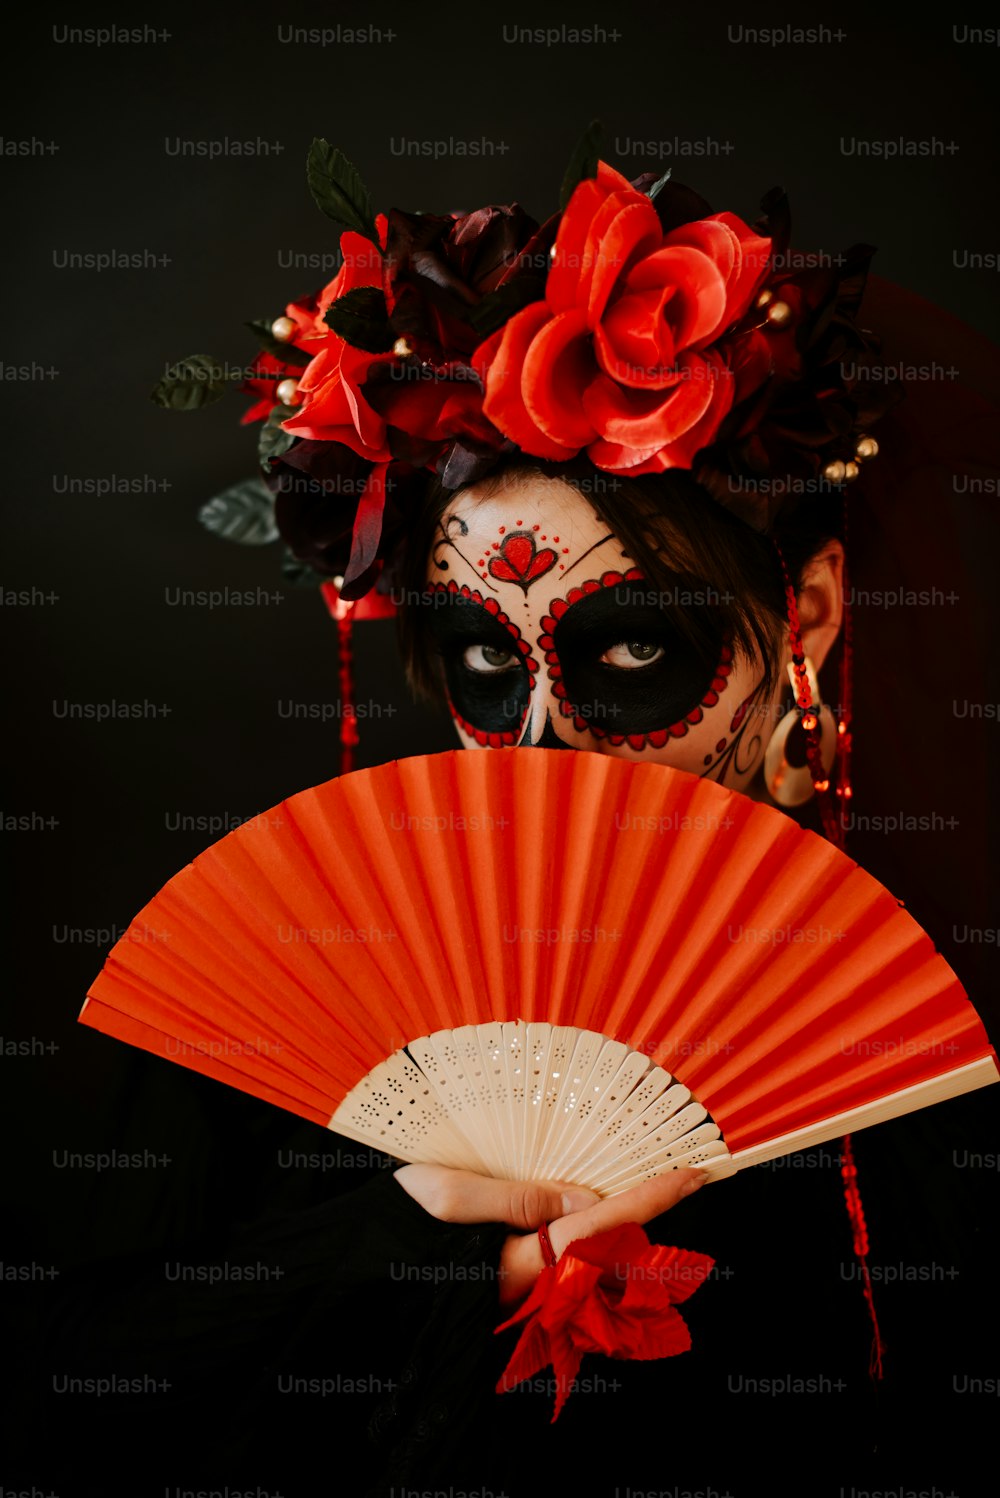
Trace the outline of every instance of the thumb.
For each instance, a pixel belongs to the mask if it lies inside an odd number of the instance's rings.
[[[631,1222],[645,1224],[675,1205],[685,1196],[700,1188],[710,1178],[705,1170],[683,1168],[667,1172],[578,1212],[572,1213],[551,1227],[550,1234],[553,1249],[558,1256],[569,1243],[577,1239],[591,1237],[612,1228]]]
[[[533,1229],[546,1222],[590,1208],[602,1199],[596,1192],[567,1183],[500,1180],[469,1171],[415,1164],[402,1167],[395,1174],[399,1183],[433,1215],[444,1221],[456,1223],[502,1223],[521,1230]]]
[[[589,1189],[558,1182],[520,1182],[496,1181],[489,1184],[498,1189],[496,1193],[497,1214],[490,1219],[524,1230],[534,1229],[553,1220],[591,1208],[600,1202],[600,1196]]]
[[[463,1172],[466,1180],[463,1184],[462,1215],[452,1220],[476,1222],[484,1221],[502,1223],[516,1229],[529,1230],[570,1213],[586,1210],[601,1201],[597,1193],[568,1183],[500,1180]]]

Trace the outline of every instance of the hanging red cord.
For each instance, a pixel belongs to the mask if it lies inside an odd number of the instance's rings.
[[[842,510],[845,557],[842,579],[843,598],[842,647],[839,678],[840,698],[835,761],[837,790],[831,796],[830,781],[822,764],[819,721],[819,703],[813,703],[806,669],[796,594],[779,547],[774,542],[784,578],[793,669],[796,681],[796,705],[806,737],[808,762],[817,798],[825,836],[843,851],[846,841],[846,817],[852,792],[850,766],[853,671],[853,624],[846,554],[847,544],[848,494],[845,489]],[[850,1134],[842,1138],[842,1174],[845,1190],[845,1202],[852,1230],[853,1250],[860,1268],[863,1290],[874,1331],[868,1372],[873,1379],[882,1379],[885,1348],[878,1322],[868,1262],[869,1242]]]
[[[852,1228],[854,1254],[860,1266],[864,1294],[873,1328],[873,1338],[869,1364],[869,1374],[874,1379],[881,1379],[883,1375],[883,1356],[886,1349],[880,1333],[868,1263],[869,1243],[860,1189],[857,1182],[857,1170],[853,1154],[852,1137],[846,1134],[842,1140],[841,1171],[844,1183],[846,1205]]]
[[[331,581],[321,584],[321,590],[329,612],[336,622],[338,631],[338,659],[340,707],[340,774],[346,774],[354,769],[355,751],[359,741],[355,708],[353,668],[353,645],[352,632],[354,604],[341,599],[336,582]]]

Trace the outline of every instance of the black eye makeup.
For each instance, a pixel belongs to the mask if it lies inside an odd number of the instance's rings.
[[[669,739],[683,736],[726,687],[732,656],[723,622],[707,605],[684,608],[688,619],[696,615],[696,628],[691,635],[681,629],[652,586],[641,578],[608,574],[573,590],[565,600],[555,600],[542,626],[545,633],[540,641],[563,715],[573,718],[575,726],[619,744],[630,740],[634,747],[662,747]]]
[[[450,583],[431,586],[433,608],[428,629],[440,659],[452,710],[460,725],[473,734],[478,743],[495,747],[515,743],[520,734],[538,664],[531,655],[530,646],[493,597],[485,597],[476,590]]]
[[[733,663],[729,635],[719,615],[706,605],[666,602],[635,569],[629,573],[609,573],[571,589],[565,598],[552,600],[539,642],[562,716],[572,719],[575,728],[632,748],[659,747],[686,734],[726,688]],[[494,597],[452,582],[431,584],[429,632],[438,654],[452,712],[460,726],[484,746],[500,747],[518,742],[538,669],[530,645]],[[684,609],[685,630],[672,610]],[[689,589],[675,596],[686,599],[700,595]]]

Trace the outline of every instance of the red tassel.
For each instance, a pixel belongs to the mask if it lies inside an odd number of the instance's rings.
[[[848,510],[847,490],[843,500],[844,546],[842,645],[839,679],[840,697],[835,761],[836,779],[835,797],[831,796],[821,757],[818,730],[806,731],[807,755],[826,838],[843,850],[846,842],[846,817],[852,795],[850,768],[853,670],[853,624],[846,557]],[[882,1379],[885,1348],[878,1323],[868,1262],[869,1244],[851,1139],[849,1134],[842,1139],[842,1171],[845,1187],[845,1199],[852,1230],[854,1253],[860,1267],[864,1294],[874,1330],[868,1373],[874,1379]],[[790,642],[797,685],[796,703],[803,716],[819,705],[811,703],[795,592],[779,547],[775,544],[785,583]]]
[[[846,839],[845,821],[853,792],[851,772],[853,670],[853,620],[849,571],[846,557],[848,541],[848,491],[845,490],[843,502],[843,535],[845,551],[843,586],[842,652],[840,666],[840,695],[837,748],[837,775],[836,796],[839,803],[837,821],[842,834],[841,847]],[[878,1323],[868,1263],[869,1243],[851,1138],[850,1134],[842,1139],[842,1170],[845,1186],[845,1198],[852,1229],[855,1255],[861,1268],[863,1286],[873,1329],[873,1338],[869,1369],[870,1377],[877,1379],[883,1378],[883,1356],[885,1349]]]
[[[853,615],[851,603],[851,591],[847,557],[848,533],[848,491],[845,490],[843,504],[843,536],[845,551],[843,578],[843,613],[841,634],[842,650],[840,665],[840,697],[837,748],[837,773],[836,796],[839,802],[838,821],[846,840],[845,819],[849,812],[853,790],[851,778],[852,714],[853,679]]]
[[[341,756],[340,761],[340,774],[346,774],[354,769],[354,751],[359,741],[354,699],[352,632],[352,617],[350,611],[337,618],[339,645],[340,729]]]
[[[845,1199],[852,1229],[854,1254],[861,1268],[864,1293],[873,1327],[873,1339],[869,1365],[869,1376],[880,1380],[883,1376],[883,1356],[886,1350],[879,1328],[868,1264],[869,1243],[860,1190],[857,1183],[857,1169],[854,1159],[851,1135],[845,1135],[842,1140],[842,1173],[845,1189]]]
[[[359,741],[354,695],[352,628],[355,603],[343,600],[336,582],[340,579],[323,583],[320,590],[331,616],[336,622],[338,630],[339,654],[340,726],[340,774],[348,773],[354,769],[354,751]]]

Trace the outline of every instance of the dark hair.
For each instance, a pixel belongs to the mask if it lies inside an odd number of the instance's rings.
[[[721,506],[683,469],[629,478],[600,471],[583,457],[562,464],[518,456],[477,483],[477,492],[485,499],[501,492],[513,476],[559,478],[578,490],[621,541],[626,553],[667,600],[664,605],[676,628],[701,650],[705,645],[705,612],[673,601],[683,583],[709,597],[716,622],[731,631],[735,651],[746,659],[760,658],[764,667],[764,690],[769,695],[774,689],[779,640],[786,620],[785,590],[776,539],[797,592],[807,563],[826,541],[842,535],[842,498],[837,492],[813,494],[789,514],[783,514],[769,535],[757,531]],[[462,491],[449,489],[433,480],[409,530],[402,568],[399,619],[400,642],[408,679],[418,695],[441,698],[441,674],[427,626],[426,564],[442,515]]]

